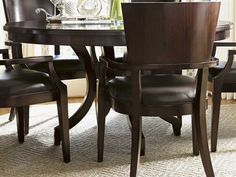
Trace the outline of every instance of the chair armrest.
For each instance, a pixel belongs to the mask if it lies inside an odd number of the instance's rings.
[[[56,72],[53,63],[53,57],[51,56],[41,56],[37,57],[28,57],[20,59],[1,60],[0,61],[0,65],[5,65],[7,69],[7,70],[11,70],[15,68],[12,67],[12,65],[17,64],[21,65],[21,64],[38,63],[44,63],[42,62],[48,63],[49,73],[50,77],[52,81],[57,87],[60,90],[58,91],[64,90],[65,92],[66,88],[66,85],[61,81]]]
[[[27,68],[27,64],[32,63],[39,63],[48,62],[52,62],[53,60],[52,56],[42,56],[38,57],[29,57],[18,59],[1,60],[0,61],[0,65],[5,65],[6,69],[9,71],[15,69],[11,66],[14,65],[25,65]]]
[[[126,70],[130,69],[130,65],[129,64],[124,62],[119,62],[123,60],[117,61],[115,61],[108,58],[104,56],[100,56],[102,57],[99,57],[100,62],[109,68],[111,68],[121,70]]]
[[[226,75],[230,70],[232,66],[234,57],[236,54],[236,50],[228,50],[228,59],[226,64],[222,71],[213,78],[214,79],[220,79],[226,76]]]

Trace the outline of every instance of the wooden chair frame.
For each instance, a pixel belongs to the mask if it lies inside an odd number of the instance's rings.
[[[16,95],[10,95],[1,96],[0,103],[0,107],[16,107],[17,128],[18,136],[18,141],[23,144],[25,135],[28,134],[28,129],[29,115],[26,109],[32,104],[36,104],[44,102],[53,101],[57,101],[58,110],[58,114],[61,138],[62,140],[62,144],[63,158],[66,163],[70,161],[70,156],[69,133],[69,122],[68,115],[67,92],[67,87],[61,81],[58,77],[55,71],[52,61],[53,60],[51,56],[45,56],[43,57],[31,57],[19,59],[4,60],[0,60],[0,65],[4,65],[6,68],[6,72],[10,72],[15,69],[11,65],[19,65],[31,63],[38,63],[43,62],[48,63],[48,67],[50,72],[50,77],[52,82],[56,87],[56,89],[51,91],[39,91],[36,93],[24,93]],[[3,54],[3,58],[7,58],[8,56],[7,50],[0,50],[0,53]]]
[[[221,97],[221,93],[224,92],[235,92],[236,90],[236,86],[230,83],[226,85],[224,83],[224,79],[231,69],[233,63],[234,57],[236,54],[236,50],[229,50],[228,53],[228,59],[226,64],[219,74],[216,75],[212,80],[208,82],[208,88],[212,93],[212,119],[211,138],[211,150],[212,152],[216,152],[217,148],[217,139],[218,135],[219,119],[220,111]],[[212,56],[215,56],[217,48],[221,47],[226,48],[232,47],[236,47],[236,43],[234,42],[216,42],[214,45],[213,52]]]

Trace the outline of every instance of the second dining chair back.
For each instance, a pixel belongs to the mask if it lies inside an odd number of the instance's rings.
[[[213,46],[208,44],[213,44],[216,33],[212,33],[216,27],[215,19],[207,18],[209,14],[217,18],[217,11],[211,10],[211,9],[206,13],[198,13],[207,7],[205,3],[200,3],[186,8],[186,4],[182,3],[175,4],[163,3],[163,5],[156,3],[150,3],[154,7],[147,10],[142,6],[148,6],[144,4],[135,3],[135,11],[129,10],[124,12],[124,21],[127,47],[128,51],[128,57],[126,58],[126,62],[137,65],[152,64],[165,64],[174,63],[178,64],[185,63],[195,63],[206,62],[206,58],[210,59]],[[189,14],[189,18],[184,18],[185,14]],[[143,9],[142,15],[137,14]],[[138,19],[140,20],[133,20]]]
[[[45,21],[46,23],[46,18],[44,13],[36,14],[35,10],[38,8],[44,8],[48,13],[53,14],[54,7],[50,0],[2,0],[4,8],[6,20],[7,23],[13,22],[28,21]],[[71,79],[85,78],[85,71],[84,66],[82,61],[77,58],[79,57],[72,55],[60,55],[60,46],[55,44],[54,49],[54,59],[53,63],[55,68],[58,75],[62,80]],[[13,58],[23,58],[22,47],[21,43],[16,43],[12,41],[7,41],[6,44],[11,46]],[[28,65],[29,68],[44,72],[48,72],[46,65],[38,64]]]

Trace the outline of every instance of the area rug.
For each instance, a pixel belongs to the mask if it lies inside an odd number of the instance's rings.
[[[124,177],[129,176],[130,150],[130,143],[131,137],[127,122],[126,115],[122,115],[111,111],[107,117],[105,143],[104,162],[100,163],[96,163],[96,136],[97,132],[95,111],[93,106],[85,118],[75,127],[70,131],[71,143],[71,162],[67,164],[63,163],[61,148],[53,145],[53,128],[58,124],[56,107],[53,103],[49,105],[40,105],[32,106],[30,110],[30,134],[26,136],[25,143],[21,144],[17,143],[16,128],[16,121],[8,122],[8,115],[0,116],[0,176],[19,177]],[[205,176],[201,161],[199,156],[192,156],[191,122],[189,115],[183,118],[182,136],[176,138],[173,134],[171,125],[162,120],[157,117],[152,118],[148,117],[143,117],[143,130],[146,137],[146,155],[141,158],[141,162],[139,168],[139,177],[201,177]],[[218,153],[211,153],[215,173],[217,177],[236,177],[236,105],[222,105],[219,135]],[[79,104],[74,103],[69,105],[70,115],[78,108]],[[207,113],[208,124],[210,125],[210,107]],[[210,128],[208,127],[208,133]]]

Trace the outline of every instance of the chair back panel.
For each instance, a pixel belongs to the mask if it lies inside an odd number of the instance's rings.
[[[164,64],[197,63],[209,61],[211,57],[211,54],[215,37],[215,33],[218,17],[220,6],[220,2],[197,2],[193,3],[126,3],[122,4],[127,47],[128,51],[128,57],[126,58],[126,62],[137,65],[148,64]]]
[[[51,14],[53,14],[53,4],[49,1],[51,0],[3,0],[4,9],[7,23],[8,22],[16,22],[28,20],[37,20],[41,21],[45,20],[45,16],[43,13],[37,14],[35,12],[36,8],[43,8]]]

